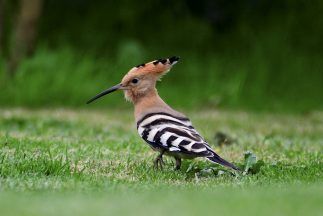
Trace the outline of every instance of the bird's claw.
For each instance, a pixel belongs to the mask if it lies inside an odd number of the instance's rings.
[[[157,169],[160,167],[161,171],[162,170],[164,165],[165,165],[165,162],[164,162],[162,157],[157,157],[154,162],[154,168]]]

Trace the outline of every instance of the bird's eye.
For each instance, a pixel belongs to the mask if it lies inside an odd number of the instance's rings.
[[[131,82],[134,84],[137,84],[139,81],[139,79],[135,78],[134,79],[133,78]]]

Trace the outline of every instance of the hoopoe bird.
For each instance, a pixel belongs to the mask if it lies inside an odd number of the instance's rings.
[[[141,64],[133,68],[125,75],[120,83],[102,92],[95,96],[86,103],[88,104],[101,97],[117,90],[124,90],[125,98],[134,104],[134,114],[137,125],[137,130],[142,139],[146,141],[152,149],[159,152],[153,166],[163,168],[164,163],[163,158],[164,154],[174,157],[176,162],[175,170],[179,170],[181,166],[181,159],[192,159],[198,157],[203,157],[212,162],[217,163],[235,170],[239,170],[236,166],[220,157],[194,128],[190,120],[183,114],[173,109],[160,98],[156,89],[156,82],[164,75],[179,61],[179,57],[174,56],[170,58],[156,60],[145,64]]]

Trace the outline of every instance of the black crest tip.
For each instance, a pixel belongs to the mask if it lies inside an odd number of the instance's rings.
[[[153,64],[156,65],[159,63],[166,64],[167,63],[167,59],[159,59],[155,61],[154,60]]]
[[[145,63],[144,63],[137,65],[136,68],[143,67],[145,66]]]
[[[180,58],[181,57],[175,56],[169,58],[169,62],[172,64],[178,62]]]

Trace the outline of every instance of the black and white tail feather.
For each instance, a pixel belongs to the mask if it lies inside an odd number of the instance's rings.
[[[236,167],[236,166],[229,162],[225,160],[215,153],[214,152],[214,156],[212,157],[207,157],[208,160],[215,163],[220,164],[227,167],[231,168],[237,171],[240,171],[240,169]]]
[[[187,158],[204,157],[212,162],[217,163],[235,170],[239,170],[236,166],[225,160],[215,153],[208,144],[199,134],[194,128],[188,118],[175,116],[164,112],[160,112],[158,113],[151,113],[146,115],[140,119],[137,123],[137,129],[139,134],[153,149],[173,156],[179,158]]]

